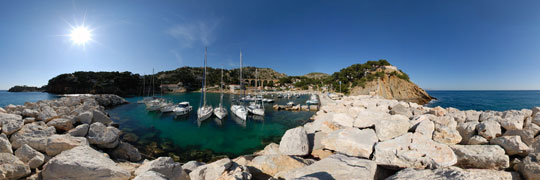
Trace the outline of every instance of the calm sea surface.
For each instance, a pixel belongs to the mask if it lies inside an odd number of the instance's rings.
[[[58,96],[57,95],[41,92],[15,92],[17,93],[12,92],[8,92],[5,90],[0,90],[0,107],[3,107],[10,104],[18,105],[22,105],[26,102],[35,102],[41,100],[46,100],[58,98]]]
[[[540,106],[540,91],[426,91],[432,96],[438,99],[431,102],[426,106],[435,107],[435,106],[448,107],[454,107],[461,110],[492,110],[501,111],[514,109],[517,110],[526,108],[529,109],[536,106]]]

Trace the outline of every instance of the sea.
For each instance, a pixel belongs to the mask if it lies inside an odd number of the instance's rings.
[[[130,103],[112,108],[107,110],[114,122],[118,123],[124,138],[139,149],[142,154],[148,158],[162,156],[170,156],[177,161],[184,162],[195,160],[208,162],[224,157],[234,158],[240,155],[252,153],[262,149],[269,143],[278,143],[286,130],[306,123],[315,112],[303,111],[297,112],[272,110],[272,104],[265,104],[266,113],[264,117],[250,116],[246,122],[234,117],[231,112],[223,121],[213,117],[202,122],[196,120],[196,110],[199,106],[201,93],[195,92],[189,93],[168,94],[161,96],[171,102],[178,103],[184,101],[190,102],[194,110],[187,116],[177,117],[170,113],[148,112],[143,104],[136,104],[144,97],[132,97],[126,98]],[[536,106],[540,106],[540,91],[428,91],[429,94],[437,99],[425,105],[431,107],[453,107],[463,110],[479,110],[484,111],[489,110],[502,111],[514,109],[529,109]],[[56,95],[38,92],[31,92],[13,93],[5,91],[0,91],[0,107],[10,104],[21,105],[25,102],[35,102],[41,100],[60,98]],[[298,98],[287,99],[275,98],[275,104],[285,104],[290,101],[303,105],[310,97],[305,95]],[[208,104],[215,106],[219,104],[219,94],[207,93]],[[224,94],[224,105],[229,110],[232,101],[237,95]]]

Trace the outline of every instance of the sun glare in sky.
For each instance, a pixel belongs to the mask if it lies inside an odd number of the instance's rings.
[[[91,30],[84,26],[78,26],[80,27],[76,27],[71,30],[71,34],[70,35],[72,42],[78,45],[84,45],[91,40],[91,35],[92,37]]]

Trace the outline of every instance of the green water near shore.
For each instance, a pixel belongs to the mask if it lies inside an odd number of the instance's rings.
[[[135,103],[143,97],[126,98],[131,103],[108,110],[113,120],[120,125],[120,129],[124,131],[124,136],[138,136],[138,140],[131,142],[144,154],[153,157],[167,155],[183,162],[191,160],[209,161],[222,156],[234,157],[245,154],[249,154],[262,149],[268,144],[272,142],[278,143],[281,137],[286,130],[305,123],[315,112],[300,112],[276,111],[272,109],[272,104],[265,104],[266,113],[264,118],[248,117],[248,121],[243,121],[234,117],[231,113],[223,120],[212,117],[199,124],[197,120],[196,110],[199,105],[200,93],[192,93],[169,94],[162,97],[177,103],[184,101],[189,101],[193,107],[193,111],[189,115],[182,117],[176,117],[171,113],[148,112],[143,104]],[[303,105],[309,96],[302,96],[298,98],[286,99],[276,99],[275,104],[286,104],[289,100]],[[207,97],[207,102],[215,107],[219,104],[219,94],[209,93]],[[233,96],[226,94],[224,98],[224,104],[229,112]]]

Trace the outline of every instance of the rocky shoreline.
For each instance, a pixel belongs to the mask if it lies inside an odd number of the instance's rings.
[[[540,179],[540,108],[507,111],[503,112],[489,111],[462,111],[452,108],[429,108],[416,104],[368,96],[349,96],[334,102],[321,94],[322,107],[308,124],[287,130],[279,144],[272,143],[254,154],[241,156],[234,159],[224,158],[208,163],[193,161],[181,164],[168,157],[160,157],[153,160],[145,160],[136,148],[122,139],[122,133],[105,112],[105,108],[127,103],[123,98],[115,95],[84,95],[37,102],[18,106],[10,105],[0,109],[1,134],[0,139],[0,179],[177,179],[181,180],[218,179]]]

